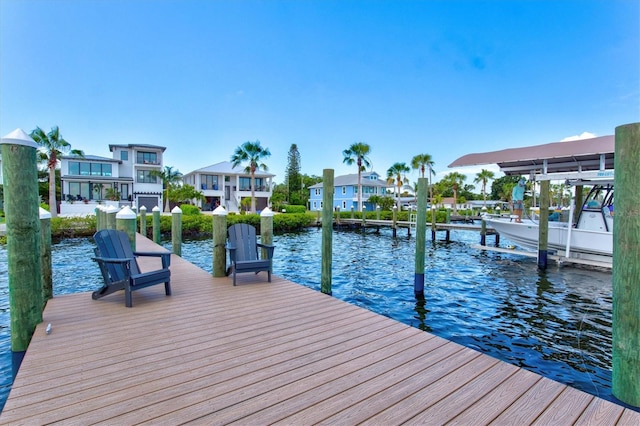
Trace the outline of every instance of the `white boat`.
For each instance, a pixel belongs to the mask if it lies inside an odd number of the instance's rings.
[[[576,224],[570,226],[573,211],[565,211],[558,215],[560,220],[550,220],[548,230],[548,252],[556,251],[558,255],[570,258],[600,262],[611,265],[613,253],[614,192],[612,183],[598,183],[592,188],[581,207],[579,216]],[[521,223],[516,222],[513,216],[507,217],[485,217],[486,222],[502,236],[519,246],[538,251],[539,229],[537,217],[524,217]]]

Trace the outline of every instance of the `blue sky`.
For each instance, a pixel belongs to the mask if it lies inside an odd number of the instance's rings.
[[[236,147],[249,140],[258,140],[273,153],[266,161],[277,182],[283,182],[290,144],[298,144],[303,173],[321,175],[324,168],[334,168],[336,175],[356,172],[343,163],[342,151],[356,141],[370,144],[373,169],[382,175],[395,161],[409,164],[414,154],[431,153],[439,178],[453,170],[446,166],[464,154],[552,142],[587,132],[597,136],[614,134],[616,126],[640,121],[640,0],[434,1],[297,1],[0,0],[0,136],[19,127],[26,131],[58,125],[64,138],[84,153],[109,157],[108,143],[142,143],[166,146],[165,163],[184,173],[222,161],[228,161]],[[480,168],[456,170],[473,176]],[[417,172],[407,177],[417,181]]]

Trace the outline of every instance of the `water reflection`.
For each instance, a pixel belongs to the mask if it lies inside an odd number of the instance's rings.
[[[427,239],[426,246],[424,299],[416,299],[413,291],[415,239],[402,234],[394,239],[389,229],[378,232],[334,231],[333,256],[333,296],[425,331],[430,332],[593,394],[610,399],[612,274],[569,268],[557,269],[553,266],[545,272],[538,271],[535,260],[508,254],[485,252],[470,248],[479,238],[476,233],[452,231],[450,242]],[[274,273],[320,292],[321,250],[321,230],[312,229],[306,232],[275,235]],[[101,285],[99,270],[91,260],[93,246],[87,239],[64,240],[53,247],[54,294],[93,290]],[[10,380],[10,354],[6,259],[6,247],[0,247],[0,376],[0,403],[5,400]],[[184,241],[182,251],[184,258],[208,271],[212,271],[212,246],[211,239]]]

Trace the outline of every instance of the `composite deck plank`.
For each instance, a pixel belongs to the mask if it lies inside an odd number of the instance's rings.
[[[514,368],[485,355],[275,276],[269,284],[264,273],[238,275],[235,288],[228,277],[217,278],[172,254],[172,296],[166,296],[161,285],[133,292],[133,308],[124,307],[124,291],[93,301],[89,292],[56,297],[49,301],[32,340],[0,418],[0,424],[42,424],[52,422],[67,424],[177,424],[189,421],[200,425],[233,422],[240,424],[353,424],[364,421],[418,421],[438,418],[438,422],[507,423],[577,419],[577,424],[640,424],[640,414],[519,369],[505,378]],[[138,251],[158,251],[158,246],[138,235]],[[155,268],[153,262],[146,259],[140,263],[143,269]],[[44,333],[47,323],[53,324],[50,336]]]

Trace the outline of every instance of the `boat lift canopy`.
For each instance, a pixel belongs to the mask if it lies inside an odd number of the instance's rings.
[[[459,167],[490,164],[497,164],[505,175],[529,175],[532,179],[543,180],[578,179],[613,179],[615,135],[599,137],[572,141],[558,142],[519,148],[511,148],[492,152],[468,154],[459,158],[449,165],[449,167]]]

